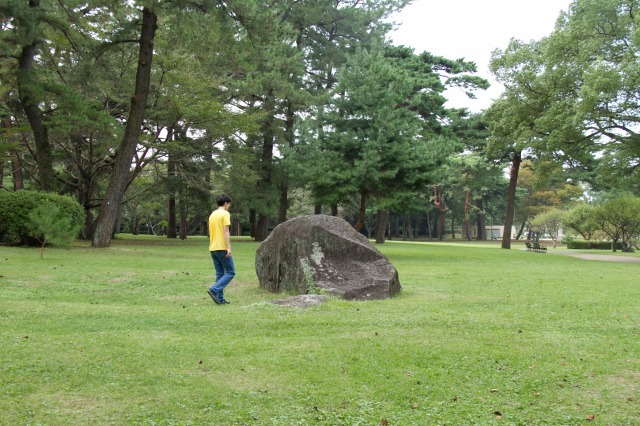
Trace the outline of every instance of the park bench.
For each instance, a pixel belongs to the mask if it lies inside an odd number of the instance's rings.
[[[527,242],[526,245],[526,249],[527,251],[531,251],[539,253],[546,253],[547,249],[547,247],[536,242],[531,243]]]

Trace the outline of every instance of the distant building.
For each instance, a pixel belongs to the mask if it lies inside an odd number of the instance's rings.
[[[487,240],[498,240],[503,238],[504,232],[504,226],[499,226],[493,225],[491,226],[485,226],[485,229]],[[470,228],[471,234],[471,238],[477,238],[477,227],[473,226]],[[512,226],[511,230],[511,234],[512,238],[516,236],[516,229]]]

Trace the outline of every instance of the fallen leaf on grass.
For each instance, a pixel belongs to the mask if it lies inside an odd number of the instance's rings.
[[[389,424],[387,419],[385,418],[384,417],[381,421],[381,426],[388,426],[388,424]]]
[[[417,403],[418,402],[414,402],[412,408],[414,409],[418,409],[419,407]]]
[[[592,415],[587,416],[586,420],[591,421],[593,421],[595,419],[595,415],[594,414],[590,414]]]

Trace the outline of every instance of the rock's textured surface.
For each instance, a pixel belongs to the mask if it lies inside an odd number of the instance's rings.
[[[256,253],[256,270],[261,287],[273,292],[291,292],[297,294],[315,293],[319,288],[330,294],[353,300],[383,299],[392,296],[400,291],[400,285],[396,268],[364,236],[354,230],[349,223],[340,218],[323,215],[314,215],[294,218],[277,226],[266,240],[261,244]]]

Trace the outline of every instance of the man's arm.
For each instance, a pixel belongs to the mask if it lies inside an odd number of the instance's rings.
[[[231,256],[231,252],[230,233],[230,226],[228,225],[224,226],[223,235],[226,245],[227,249],[227,253],[226,257],[228,258]]]

